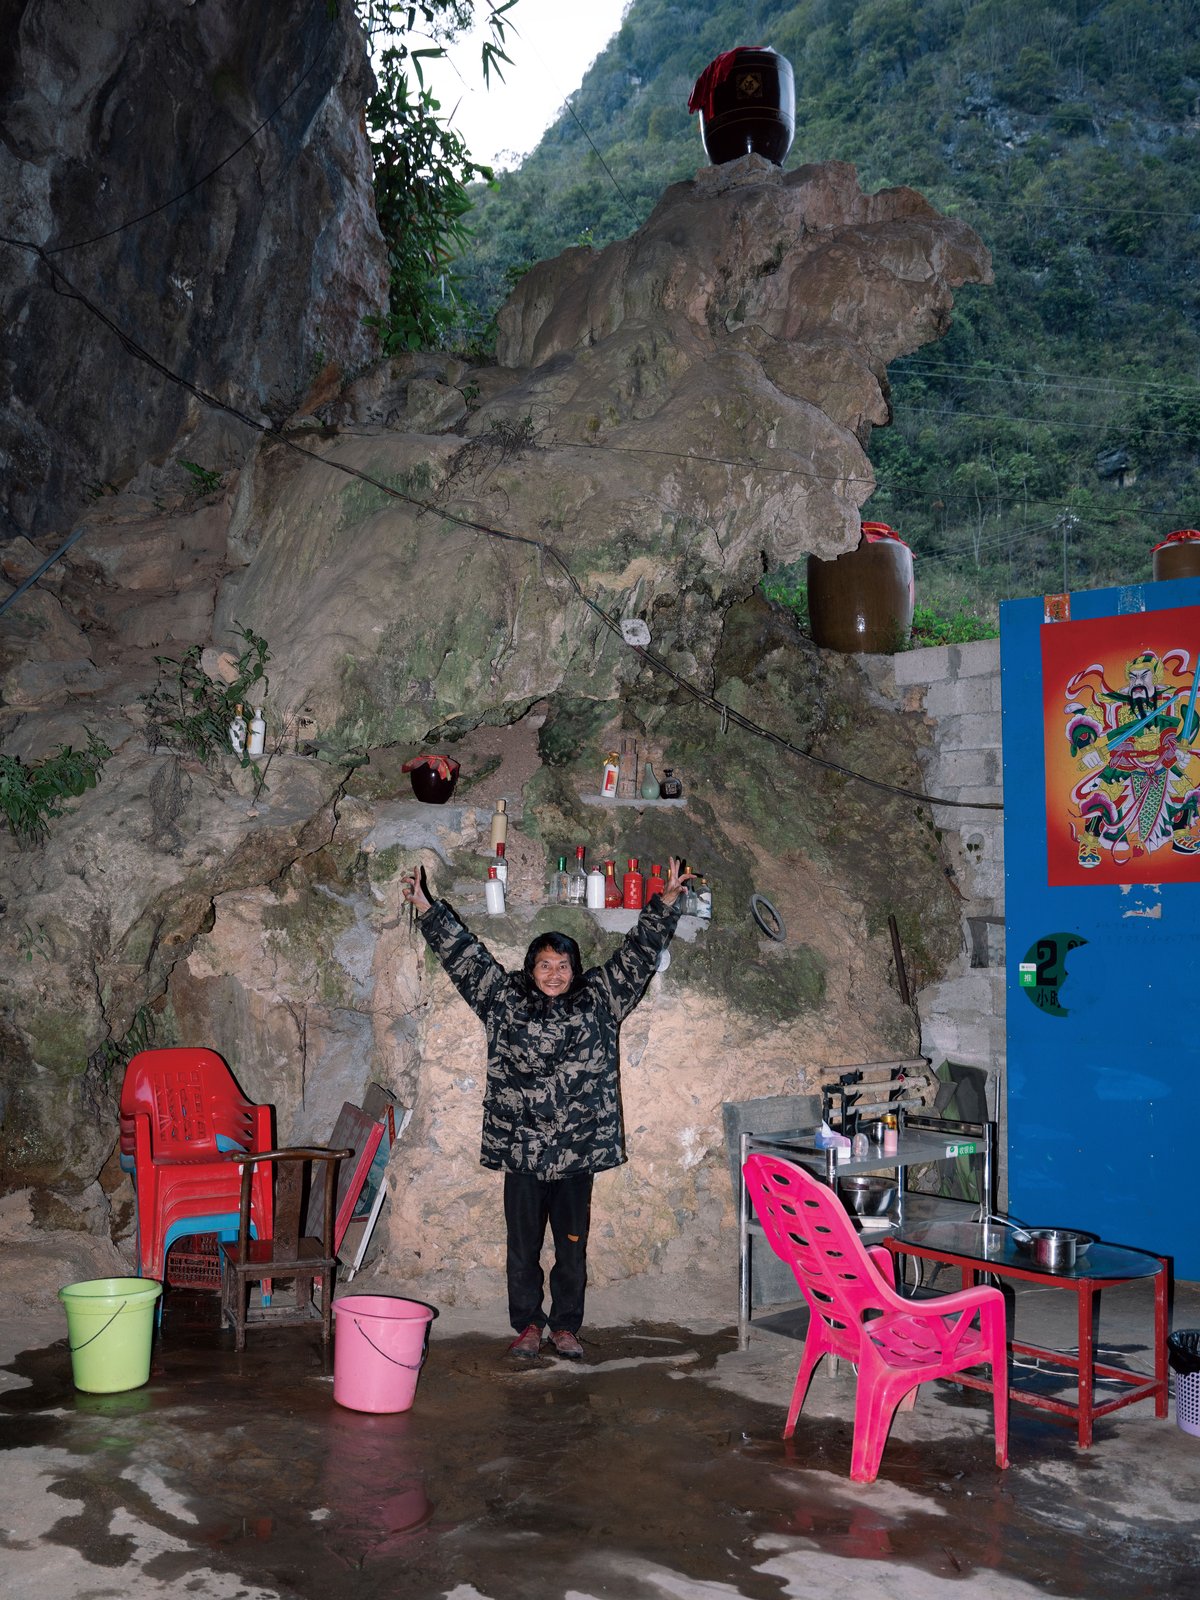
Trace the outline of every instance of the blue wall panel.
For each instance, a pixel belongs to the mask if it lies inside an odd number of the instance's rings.
[[[1001,606],[1005,837],[1008,1179],[1010,1212],[1033,1225],[1078,1226],[1115,1242],[1174,1256],[1177,1277],[1200,1281],[1200,882],[1119,883],[1103,862],[1083,883],[1050,887],[1047,869],[1047,799],[1041,646],[1045,613],[1040,597]],[[1154,611],[1197,607],[1188,672],[1195,670],[1200,631],[1200,580],[1189,579],[1071,595],[1072,621],[1146,612],[1146,644],[1156,649]],[[1042,945],[1041,1007],[1020,983],[1020,965],[1054,934],[1065,966],[1056,1012],[1046,1008],[1050,948]],[[1200,783],[1200,754],[1187,770],[1191,783]]]

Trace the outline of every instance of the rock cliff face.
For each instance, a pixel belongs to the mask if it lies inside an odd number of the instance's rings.
[[[447,358],[410,358],[376,369],[312,418],[338,427],[327,439],[314,428],[290,434],[333,470],[305,470],[279,445],[260,457],[237,511],[238,538],[249,564],[218,601],[218,632],[238,618],[269,634],[277,654],[275,693],[356,742],[377,743],[515,713],[546,693],[611,695],[639,669],[638,660],[573,602],[560,570],[531,558],[528,545],[480,535],[479,527],[551,544],[594,600],[613,615],[643,617],[659,651],[709,684],[722,606],[752,590],[763,570],[812,552],[829,557],[858,543],[859,508],[875,485],[865,446],[872,426],[887,422],[886,362],[945,331],[955,284],[989,277],[988,254],[966,226],[940,217],[912,190],[863,195],[852,168],[835,163],[785,174],[752,155],[670,189],[640,231],[603,251],[573,250],[530,271],[500,315],[499,366],[472,371]],[[415,574],[423,599],[380,621],[375,595],[407,592]],[[338,469],[367,473],[399,494],[394,498]]]
[[[622,1035],[630,1163],[598,1185],[593,1258],[599,1278],[710,1264],[728,1245],[733,1216],[721,1103],[810,1088],[822,1065],[913,1053],[917,1023],[898,997],[886,919],[895,914],[915,986],[940,974],[958,950],[957,917],[926,807],[846,774],[918,790],[922,725],[897,718],[850,659],[821,654],[754,592],[764,563],[850,547],[870,484],[869,428],[887,419],[886,362],[944,329],[953,285],[989,272],[980,242],[906,190],[867,198],[841,165],[782,174],[751,157],[671,190],[638,235],[601,253],[573,252],[530,273],[504,312],[499,365],[474,369],[443,355],[386,362],[299,411],[213,493],[152,499],[133,490],[96,502],[68,559],[4,619],[0,671],[5,751],[30,760],[93,728],[115,751],[99,783],[35,851],[1,842],[5,1187],[32,1189],[45,1216],[126,1237],[129,1189],[112,1156],[121,1053],[140,1037],[219,1048],[253,1098],[275,1103],[281,1140],[327,1136],[339,1105],[380,1081],[414,1111],[392,1178],[376,1270],[441,1299],[495,1297],[503,1252],[495,1179],[476,1166],[484,1052],[479,1028],[400,916],[400,873],[419,860],[469,921],[481,921],[488,817],[501,796],[511,812],[509,912],[485,928],[497,957],[514,964],[537,931],[567,925],[592,962],[614,947],[612,923],[545,903],[554,860],[583,842],[589,859],[688,857],[715,886],[712,926],[689,924]],[[173,677],[153,657],[233,644],[238,623],[270,644],[266,787],[219,752],[204,766],[180,749],[148,749],[139,695]],[[685,779],[685,806],[596,804],[600,758],[622,736]],[[417,803],[400,764],[424,743],[461,761],[459,790],[443,808]],[[709,695],[824,763],[816,767],[712,712]],[[782,941],[767,940],[748,914],[753,891],[769,895],[787,926]],[[4,576],[15,583],[55,535],[6,547]],[[316,723],[310,754],[295,753],[297,717]],[[619,622],[640,624],[652,655],[624,642]]]
[[[374,216],[362,107],[369,69],[352,8],[269,0],[252,6],[184,0],[112,0],[100,8],[80,0],[17,0],[5,8],[5,47],[0,58],[0,102],[4,106],[0,185],[5,234],[45,253],[1,245],[0,314],[6,333],[0,364],[0,516],[4,533],[29,535],[60,526],[105,485],[121,486],[196,428],[201,416],[187,394],[126,355],[113,332],[71,300],[69,284],[102,306],[120,329],[185,378],[253,416],[285,417],[328,362],[353,371],[373,348],[361,320],[385,301],[385,259]],[[246,444],[242,435],[206,434],[207,467],[229,467]]]

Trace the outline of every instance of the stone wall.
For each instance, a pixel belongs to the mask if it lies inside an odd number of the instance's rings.
[[[1005,1081],[1004,892],[1003,812],[993,808],[1002,802],[1000,642],[995,639],[916,650],[892,657],[860,658],[878,690],[905,713],[924,716],[932,736],[921,757],[927,793],[961,804],[932,808],[948,878],[960,905],[963,943],[958,958],[937,981],[921,987],[917,995],[922,1051],[936,1065],[946,1059],[987,1069],[989,1109],[1001,1122],[1001,1186]]]

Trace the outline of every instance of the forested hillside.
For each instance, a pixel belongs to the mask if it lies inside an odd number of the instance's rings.
[[[879,487],[863,513],[895,525],[916,549],[922,597],[945,608],[988,609],[1003,596],[1135,581],[1150,576],[1150,547],[1172,529],[1200,524],[1200,0],[810,0],[712,4],[709,0],[632,0],[622,28],[535,153],[475,199],[475,245],[460,267],[465,293],[482,315],[493,312],[516,273],[580,240],[602,245],[639,225],[668,183],[691,176],[705,158],[686,100],[696,76],[716,53],[739,44],[770,44],[794,63],[798,130],[785,167],[834,158],[855,162],[865,188],[909,184],[972,224],[994,252],[995,287],[961,291],[950,335],[891,368],[894,423],[870,439]]]

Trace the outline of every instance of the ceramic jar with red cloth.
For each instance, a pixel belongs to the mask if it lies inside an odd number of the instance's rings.
[[[1200,576],[1200,529],[1181,529],[1171,533],[1152,550],[1152,565],[1153,579],[1157,581]]]
[[[459,763],[440,754],[430,754],[412,758],[403,764],[402,770],[408,773],[415,798],[425,803],[442,804],[449,800],[454,790],[459,772]]]
[[[710,162],[717,166],[753,152],[780,166],[792,144],[795,122],[795,96],[793,68],[788,60],[769,47],[739,47],[715,57],[697,79],[688,102],[689,113],[699,111],[702,140]]]
[[[807,564],[807,588],[811,631],[814,642],[823,647],[849,653],[889,654],[906,647],[911,635],[915,594],[912,549],[885,523],[863,522],[859,546],[829,562],[810,555]]]

